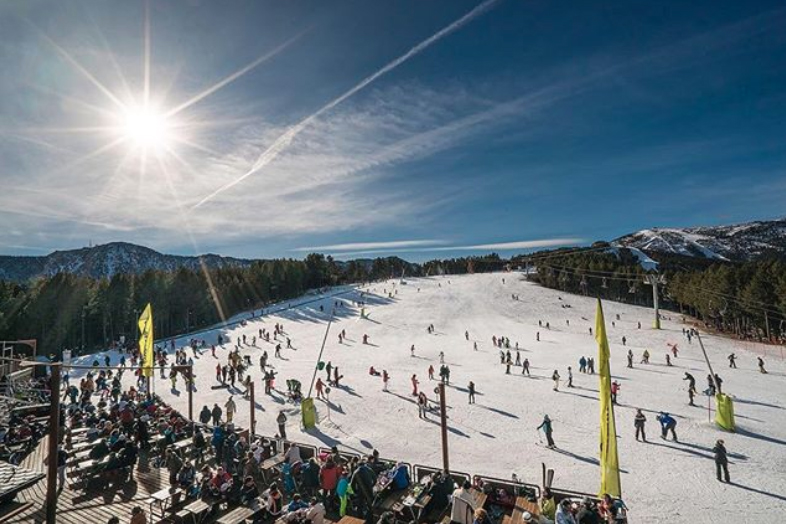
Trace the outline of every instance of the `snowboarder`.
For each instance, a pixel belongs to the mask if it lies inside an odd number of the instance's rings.
[[[522,374],[522,375],[526,373],[528,377],[529,376],[532,376],[530,375],[529,364],[529,360],[526,358],[525,358],[522,365],[523,365]]]
[[[764,366],[764,362],[762,358],[761,357],[757,357],[759,371],[763,374],[766,374],[767,372]],[[736,366],[737,365],[733,366],[736,367]]]
[[[537,431],[542,429],[547,438],[548,448],[553,449],[555,448],[555,443],[554,443],[552,434],[553,432],[552,424],[551,420],[548,415],[544,415],[544,418],[540,426],[537,427]]]
[[[474,382],[470,381],[468,385],[468,396],[469,404],[474,404],[475,402],[475,386]]]
[[[733,353],[728,356],[729,364],[729,368],[737,368],[736,363],[736,355]]]
[[[645,429],[646,418],[641,409],[637,409],[637,411],[634,420],[634,426],[636,430],[635,436],[637,441],[638,441],[641,435],[642,442],[646,442],[646,438]]]
[[[416,375],[417,374],[413,374],[411,378],[412,388],[413,386],[412,395],[413,396],[418,396],[418,388],[419,382]]]
[[[676,442],[678,441],[675,431],[677,421],[666,412],[661,412],[656,418],[661,425],[661,438],[665,440],[669,431],[671,432],[673,440]]]
[[[559,391],[558,386],[559,388],[559,384],[560,376],[557,370],[554,370],[554,372],[552,376],[552,380],[554,381],[554,386],[553,390],[555,391]]]
[[[717,441],[712,451],[714,452],[714,459],[716,466],[717,479],[722,482],[722,472],[726,483],[731,483],[728,467],[728,461],[727,452],[723,439]]]

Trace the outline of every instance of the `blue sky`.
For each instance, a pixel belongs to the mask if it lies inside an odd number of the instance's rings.
[[[611,239],[641,228],[719,224],[783,216],[786,192],[786,10],[780,2],[650,2],[560,3],[541,1],[403,1],[177,2],[10,0],[0,5],[0,212],[0,253],[35,254],[113,241],[135,242],[171,253],[215,252],[244,257],[300,257],[315,247],[341,258],[394,253],[413,260],[496,251],[509,254],[539,247]]]

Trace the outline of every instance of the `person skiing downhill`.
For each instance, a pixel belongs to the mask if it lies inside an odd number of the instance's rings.
[[[547,414],[546,414],[540,426],[537,427],[536,430],[540,430],[542,429],[547,438],[548,448],[553,449],[556,447],[553,438],[553,429],[551,420]]]

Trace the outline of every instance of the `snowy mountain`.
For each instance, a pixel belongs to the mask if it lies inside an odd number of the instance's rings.
[[[743,261],[751,260],[767,255],[786,256],[786,218],[772,221],[757,221],[748,223],[724,226],[681,228],[656,228],[643,230],[615,239],[613,245],[635,248],[651,253],[669,253],[716,260]]]
[[[118,273],[130,273],[139,274],[151,269],[156,270],[173,271],[181,267],[196,269],[202,264],[212,269],[229,266],[249,266],[252,260],[239,259],[210,254],[198,256],[187,256],[167,255],[145,247],[123,242],[116,242],[97,246],[72,250],[56,251],[46,256],[0,256],[0,279],[15,281],[22,281],[41,276],[51,276],[58,273],[64,272],[97,278],[109,278]]]

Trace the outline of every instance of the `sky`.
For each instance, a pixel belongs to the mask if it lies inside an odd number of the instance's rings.
[[[496,252],[506,255],[542,248],[609,240],[643,228],[726,224],[784,216],[786,190],[786,9],[782,2],[695,1],[572,3],[516,0],[348,1],[138,1],[4,0],[0,12],[0,254],[33,255],[115,241],[133,242],[174,254],[216,253],[249,258],[296,257],[318,250],[339,258],[397,255],[416,260]]]

